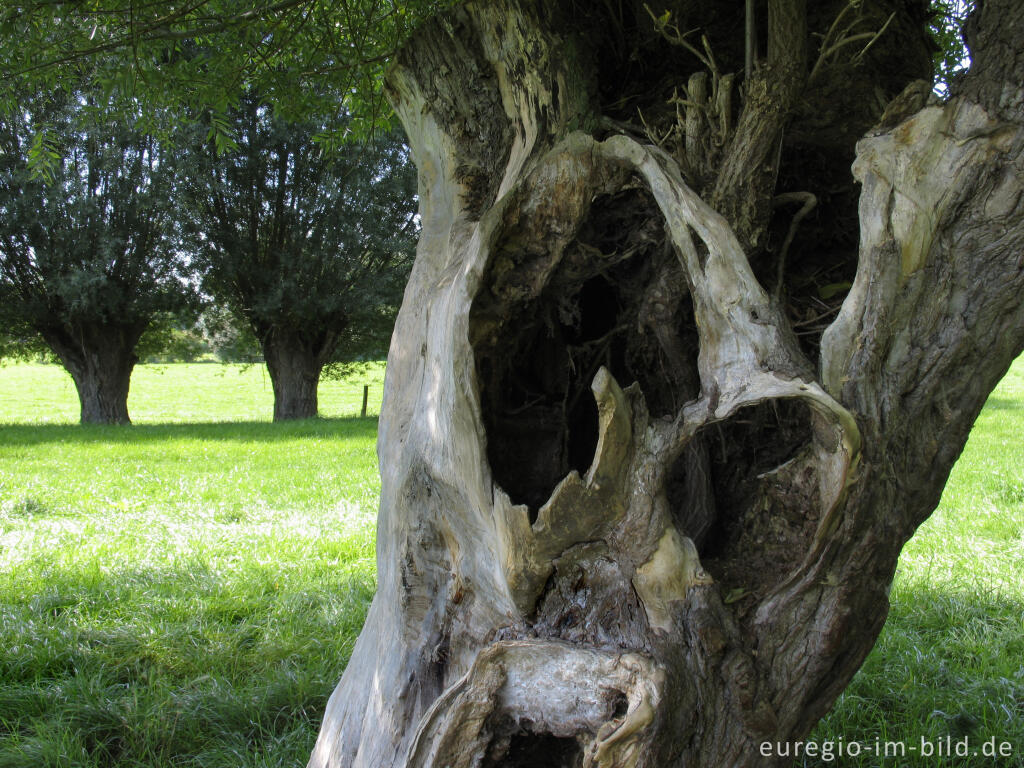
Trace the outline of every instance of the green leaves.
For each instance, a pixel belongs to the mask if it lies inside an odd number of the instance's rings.
[[[357,137],[369,136],[372,126],[388,123],[390,112],[381,96],[381,79],[392,54],[425,18],[451,4],[451,0],[421,0],[397,4],[389,0],[256,0],[243,4],[230,0],[181,3],[138,3],[131,0],[94,0],[76,3],[13,3],[0,12],[0,103],[16,105],[16,94],[66,89],[68,79],[85,77],[103,87],[117,110],[122,99],[134,102],[146,113],[168,110],[184,122],[211,110],[221,114],[251,88],[260,91],[283,117],[335,116],[340,106],[353,119],[348,134]],[[217,129],[210,137],[226,150],[231,144],[229,135]],[[164,126],[169,136],[174,126]]]
[[[946,96],[952,82],[963,73],[970,64],[969,54],[962,39],[962,28],[969,14],[974,10],[976,0],[932,0],[931,8],[932,12],[931,30],[937,49],[933,55],[936,77],[935,91]]]
[[[175,156],[183,183],[181,188],[194,263],[202,268],[204,290],[263,341],[272,336],[302,337],[304,342],[321,350],[325,362],[337,346],[347,358],[385,354],[414,250],[416,231],[416,173],[400,136],[385,134],[359,144],[340,137],[350,131],[351,119],[293,121],[281,116],[267,99],[250,93],[234,109],[210,113],[204,137],[197,135],[191,148]]]
[[[226,115],[223,111],[213,111],[209,117],[210,126],[207,132],[207,141],[213,144],[218,156],[236,150],[238,146],[234,130]]]
[[[751,591],[743,587],[737,587],[730,590],[725,597],[723,601],[726,604],[732,604],[738,602],[749,594]]]
[[[820,298],[826,301],[849,290],[852,286],[852,282],[847,281],[826,284],[818,288],[818,294]]]
[[[62,157],[56,137],[51,132],[50,128],[44,125],[37,127],[36,131],[31,140],[27,155],[27,162],[32,178],[42,179],[49,184],[54,183],[56,170],[60,165]]]
[[[135,129],[138,109],[123,122],[102,111],[103,92],[80,85],[69,97],[44,95],[23,96],[18,109],[0,114],[0,332],[17,329],[17,336],[65,333],[67,328],[85,329],[105,327],[142,328],[155,313],[187,307],[193,289],[180,243],[172,196],[171,164],[152,137]]]

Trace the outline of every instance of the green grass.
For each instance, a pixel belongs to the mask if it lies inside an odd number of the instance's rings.
[[[0,766],[299,766],[307,759],[327,697],[344,667],[374,588],[373,521],[379,490],[374,447],[377,419],[337,418],[358,413],[364,377],[372,385],[371,411],[380,405],[380,372],[320,388],[323,419],[279,425],[269,424],[272,398],[262,370],[212,365],[139,366],[132,385],[133,427],[80,427],[71,381],[55,366],[0,366]],[[937,511],[905,549],[893,591],[891,616],[878,645],[833,711],[810,738],[819,743],[901,741],[909,746],[969,735],[973,748],[992,738],[1013,743],[1012,758],[948,760],[908,753],[902,761],[876,758],[801,759],[804,766],[1024,766],[1024,376],[1024,360],[1018,362],[988,402]]]
[[[270,421],[273,408],[273,394],[269,377],[263,364],[250,366],[210,363],[137,365],[132,376],[128,405],[132,421],[137,424],[242,421]],[[59,365],[0,365],[0,424],[18,423],[35,424],[76,424],[79,418],[79,405],[72,379]],[[366,371],[343,381],[322,381],[319,388],[319,409],[321,417],[334,418],[360,415],[363,385],[370,385],[368,414],[378,414],[382,395],[383,364],[368,364]]]
[[[276,425],[248,419],[269,418],[272,400],[258,370],[210,365],[140,367],[133,380],[131,405],[136,427],[85,427],[66,423],[77,419],[77,401],[66,374],[51,366],[7,366],[0,370],[0,471],[0,766],[245,766],[304,765],[327,699],[343,670],[374,589],[373,520],[380,488],[375,455],[376,418],[332,418]],[[332,382],[320,387],[324,413],[359,413],[362,379],[344,385]],[[208,423],[177,423],[192,417]]]
[[[809,766],[837,765],[865,768],[908,766],[1024,766],[1024,361],[1019,359],[990,397],[951,476],[939,507],[904,548],[890,597],[891,614],[875,648],[833,710],[810,738],[814,741],[903,742],[908,750],[904,759],[881,759],[870,753],[829,763],[820,759],[797,763]],[[935,744],[949,736],[953,744],[967,738],[971,752],[992,738],[1012,744],[1012,756],[992,760],[977,756],[941,758],[920,756],[921,739]]]

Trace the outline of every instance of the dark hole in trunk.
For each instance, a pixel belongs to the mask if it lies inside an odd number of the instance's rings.
[[[612,704],[612,716],[617,719],[625,716],[628,711],[628,700],[625,694],[620,692],[615,695]]]
[[[567,342],[574,346],[596,341],[604,337],[615,329],[620,307],[617,292],[608,278],[603,275],[599,275],[582,284],[576,299],[578,310],[578,321],[574,327],[571,325],[567,327]]]
[[[485,761],[483,765],[487,768],[579,768],[582,764],[583,753],[578,741],[571,737],[560,737],[547,733],[537,734],[519,730],[509,737],[507,749],[504,754]]]
[[[805,553],[820,512],[813,497],[814,481],[800,460],[813,438],[810,409],[798,400],[775,400],[744,408],[725,421],[713,424],[702,430],[674,464],[667,479],[667,497],[679,529],[694,540],[704,566],[726,592],[740,588],[753,596],[778,583]]]
[[[569,426],[565,404],[569,384],[567,361],[564,344],[541,324],[524,322],[518,339],[512,339],[505,350],[478,361],[484,421],[488,436],[487,451],[495,480],[515,502],[528,504],[533,519],[557,482],[568,472],[567,441]]]
[[[674,254],[665,244],[663,220],[648,192],[633,188],[595,198],[574,239],[563,248],[546,254],[522,250],[522,242],[537,242],[538,237],[525,238],[516,225],[498,246],[470,315],[470,338],[475,353],[488,456],[495,481],[515,502],[528,505],[531,523],[559,481],[573,469],[584,475],[592,462],[598,437],[597,408],[589,387],[601,366],[607,367],[621,387],[638,381],[653,415],[668,415],[699,393],[696,326],[686,280]]]

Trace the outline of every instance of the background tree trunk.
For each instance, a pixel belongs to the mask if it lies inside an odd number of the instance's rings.
[[[318,415],[318,384],[326,359],[323,344],[312,345],[302,334],[284,332],[276,329],[263,336],[262,347],[274,393],[274,404],[273,421],[314,418]]]
[[[96,324],[41,329],[40,333],[72,377],[80,402],[80,420],[82,424],[130,424],[127,402],[132,371],[138,360],[134,350],[144,328],[138,324],[128,326]]]
[[[768,58],[749,76],[742,110],[727,105],[729,82],[718,65],[688,75],[688,98],[669,111],[673,134],[607,119],[615,50],[615,30],[637,29],[635,41],[674,37],[635,9],[617,18],[579,19],[577,6],[509,1],[464,5],[419,31],[389,75],[390,96],[407,130],[420,171],[421,244],[389,356],[379,440],[382,488],[378,535],[378,591],[344,677],[330,701],[310,766],[766,766],[788,762],[762,754],[760,744],[804,737],[858,669],[886,619],[888,590],[901,546],[933,508],[984,399],[1024,344],[1024,163],[1023,26],[1008,0],[987,2],[975,29],[977,76],[948,104],[930,106],[914,84],[885,116],[852,103],[842,125],[816,128],[814,56],[784,36],[826,31],[845,4],[770,3]],[[823,230],[797,240],[773,197],[787,173],[786,158],[881,116],[884,121],[858,145],[854,171],[860,183],[859,243],[849,255]],[[793,330],[802,295],[798,275],[814,258],[857,269],[852,287],[809,342]],[[898,94],[916,66],[912,19],[892,17],[897,44],[877,62]],[[837,193],[831,210],[847,215]]]

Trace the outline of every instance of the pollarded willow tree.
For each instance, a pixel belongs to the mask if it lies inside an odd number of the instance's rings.
[[[416,235],[415,171],[404,143],[396,133],[381,134],[366,142],[347,144],[325,157],[317,138],[324,129],[323,122],[282,120],[263,100],[250,95],[229,115],[237,147],[219,155],[210,142],[194,145],[185,164],[195,171],[181,185],[195,239],[194,254],[206,292],[256,335],[274,388],[274,421],[316,417],[318,410],[318,385],[324,366],[331,363],[340,344],[390,327],[410,268]]]
[[[312,766],[772,766],[759,744],[805,735],[858,668],[885,619],[889,584],[900,548],[933,507],[982,401],[1024,342],[1021,290],[1024,23],[1013,0],[984,0],[969,26],[973,67],[945,103],[928,102],[931,61],[926,0],[755,0],[750,34],[740,0],[599,0],[489,0],[433,16],[434,3],[367,0],[256,0],[242,12],[225,0],[178,6],[99,0],[89,4],[16,3],[0,20],[0,32],[19,41],[0,50],[0,71],[58,88],[61,61],[130,50],[137,82],[154,101],[222,108],[234,83],[252,83],[302,111],[294,73],[342,74],[344,92],[371,88],[392,46],[419,25],[390,70],[388,90],[420,165],[421,243],[391,351],[379,446],[383,478],[378,541],[379,590],[344,678],[329,705]],[[105,72],[113,80],[133,70],[109,55]],[[182,56],[186,38],[203,47],[203,57]]]
[[[887,594],[901,547],[933,509],[984,399],[1024,344],[1024,20],[1012,0],[985,0],[967,26],[973,65],[948,102],[932,99],[927,4],[916,0],[767,0],[744,36],[744,3],[690,0],[668,3],[495,0],[464,4],[423,24],[396,58],[386,88],[419,163],[422,228],[418,255],[391,347],[378,446],[383,479],[378,535],[378,591],[344,677],[331,700],[310,766],[763,766],[783,763],[760,746],[805,736],[858,669],[886,618]]]
[[[29,98],[0,117],[0,328],[16,337],[17,348],[0,344],[0,353],[23,354],[42,340],[71,375],[79,397],[82,423],[130,423],[127,402],[131,374],[138,359],[135,347],[149,326],[195,304],[195,294],[189,282],[190,268],[180,250],[171,194],[173,185],[163,149],[153,137],[133,127],[130,103],[111,121],[97,93],[80,88],[68,98]],[[32,172],[31,158],[45,154],[47,174]]]

